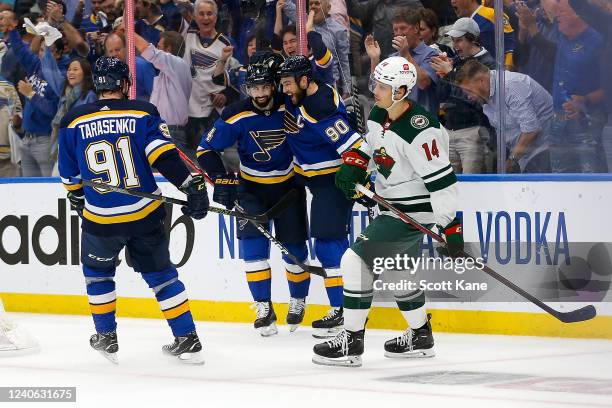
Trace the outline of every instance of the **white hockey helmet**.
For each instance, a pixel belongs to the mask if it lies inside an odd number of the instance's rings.
[[[370,83],[373,89],[375,82],[379,82],[390,86],[392,90],[392,96],[394,104],[400,100],[406,98],[417,82],[417,72],[415,66],[406,59],[399,56],[394,56],[386,59],[379,63],[372,74]],[[395,98],[401,87],[406,87],[406,94],[399,100]]]

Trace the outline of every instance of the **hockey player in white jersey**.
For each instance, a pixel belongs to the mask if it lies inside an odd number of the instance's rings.
[[[448,158],[448,133],[435,117],[407,97],[417,81],[417,72],[414,66],[402,57],[391,57],[379,63],[373,74],[373,89],[375,104],[369,116],[366,143],[343,154],[343,163],[336,175],[336,185],[347,197],[356,198],[355,183],[365,184],[368,166],[372,160],[377,170],[376,189],[378,194],[421,223],[430,227],[437,225],[446,238],[448,255],[453,256],[463,249],[462,227],[456,216],[457,180]],[[375,258],[394,258],[398,255],[416,258],[420,256],[423,234],[381,207],[381,213],[364,231],[342,258],[340,271],[344,278],[343,298],[344,328],[334,339],[314,346],[313,363],[328,365],[361,366],[361,356],[364,350],[365,325],[374,295],[373,263]],[[410,291],[394,291],[395,301],[410,327],[404,334],[385,343],[385,356],[395,358],[434,357],[434,341],[430,322],[425,307],[425,295],[422,290]],[[384,271],[400,278],[410,278],[411,271]]]

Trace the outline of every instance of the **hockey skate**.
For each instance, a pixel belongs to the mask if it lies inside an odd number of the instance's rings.
[[[428,315],[427,323],[420,328],[414,329],[409,328],[406,332],[397,338],[386,341],[384,346],[385,350],[385,357],[392,358],[426,358],[435,356],[434,343],[430,321],[432,315]]]
[[[106,333],[97,333],[91,336],[90,341],[91,347],[99,352],[107,359],[114,364],[118,364],[118,360],[117,356],[118,348],[117,335],[116,331]]]
[[[355,331],[357,332],[348,331],[343,329],[338,333],[336,337],[331,340],[321,343],[315,345],[313,349],[315,354],[312,359],[313,363],[321,365],[355,367],[360,367],[362,364],[361,356],[364,350],[364,336],[365,330]]]
[[[203,356],[201,354],[202,347],[199,339],[197,333],[194,331],[184,336],[176,337],[173,344],[163,346],[162,351],[169,356],[177,357],[180,362],[187,364],[199,365],[204,364]]]
[[[330,338],[336,336],[342,329],[344,323],[343,314],[343,307],[334,307],[328,311],[328,315],[318,320],[312,322],[313,332],[313,337],[321,339],[324,338]]]
[[[291,332],[296,331],[303,320],[305,312],[305,306],[306,306],[304,298],[295,298],[291,297],[289,303],[287,319],[286,320]]]
[[[260,335],[264,337],[268,337],[277,334],[278,332],[276,325],[277,318],[271,301],[265,301],[261,302],[256,302],[250,307],[256,309],[256,319],[254,323],[254,327],[259,331]]]

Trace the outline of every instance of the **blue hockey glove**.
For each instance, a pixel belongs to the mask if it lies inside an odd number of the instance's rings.
[[[203,219],[207,214],[209,206],[209,201],[206,189],[206,182],[203,176],[199,176],[195,176],[188,182],[181,187],[181,191],[187,195],[187,199],[188,205],[180,208],[183,214],[195,219]]]
[[[229,210],[233,209],[234,204],[238,197],[238,193],[237,189],[238,185],[238,181],[236,177],[233,173],[229,173],[225,174],[215,175],[214,182],[213,202],[214,201],[224,206]]]

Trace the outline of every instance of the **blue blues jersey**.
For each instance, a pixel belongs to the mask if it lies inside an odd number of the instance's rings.
[[[284,118],[285,108],[283,104],[281,95],[275,95],[273,107],[268,111],[262,111],[257,108],[250,99],[239,101],[225,108],[221,116],[215,123],[213,128],[203,136],[197,151],[198,160],[208,173],[219,171],[212,166],[205,156],[213,152],[220,152],[236,143],[240,161],[240,175],[244,179],[258,183],[269,184],[284,182],[294,175],[293,166],[293,155],[286,141],[284,130]]]
[[[329,85],[318,83],[318,90],[312,95],[306,96],[298,106],[293,105],[290,98],[286,96],[284,122],[287,137],[287,141],[294,155],[295,172],[306,177],[334,174],[342,163],[341,155],[351,148],[359,146],[363,140],[361,135],[356,132],[350,127],[344,105],[335,89]]]
[[[155,182],[151,166],[156,165],[171,153],[177,154],[175,145],[171,141],[167,126],[160,117],[156,107],[148,102],[107,99],[79,106],[66,114],[60,124],[58,165],[61,178],[66,189],[84,194],[83,228],[90,233],[100,235],[115,235],[130,234],[140,230],[151,230],[165,214],[160,201],[107,191],[80,185],[71,177],[90,180],[123,188],[156,194],[162,193]],[[189,173],[184,168],[183,181]]]

